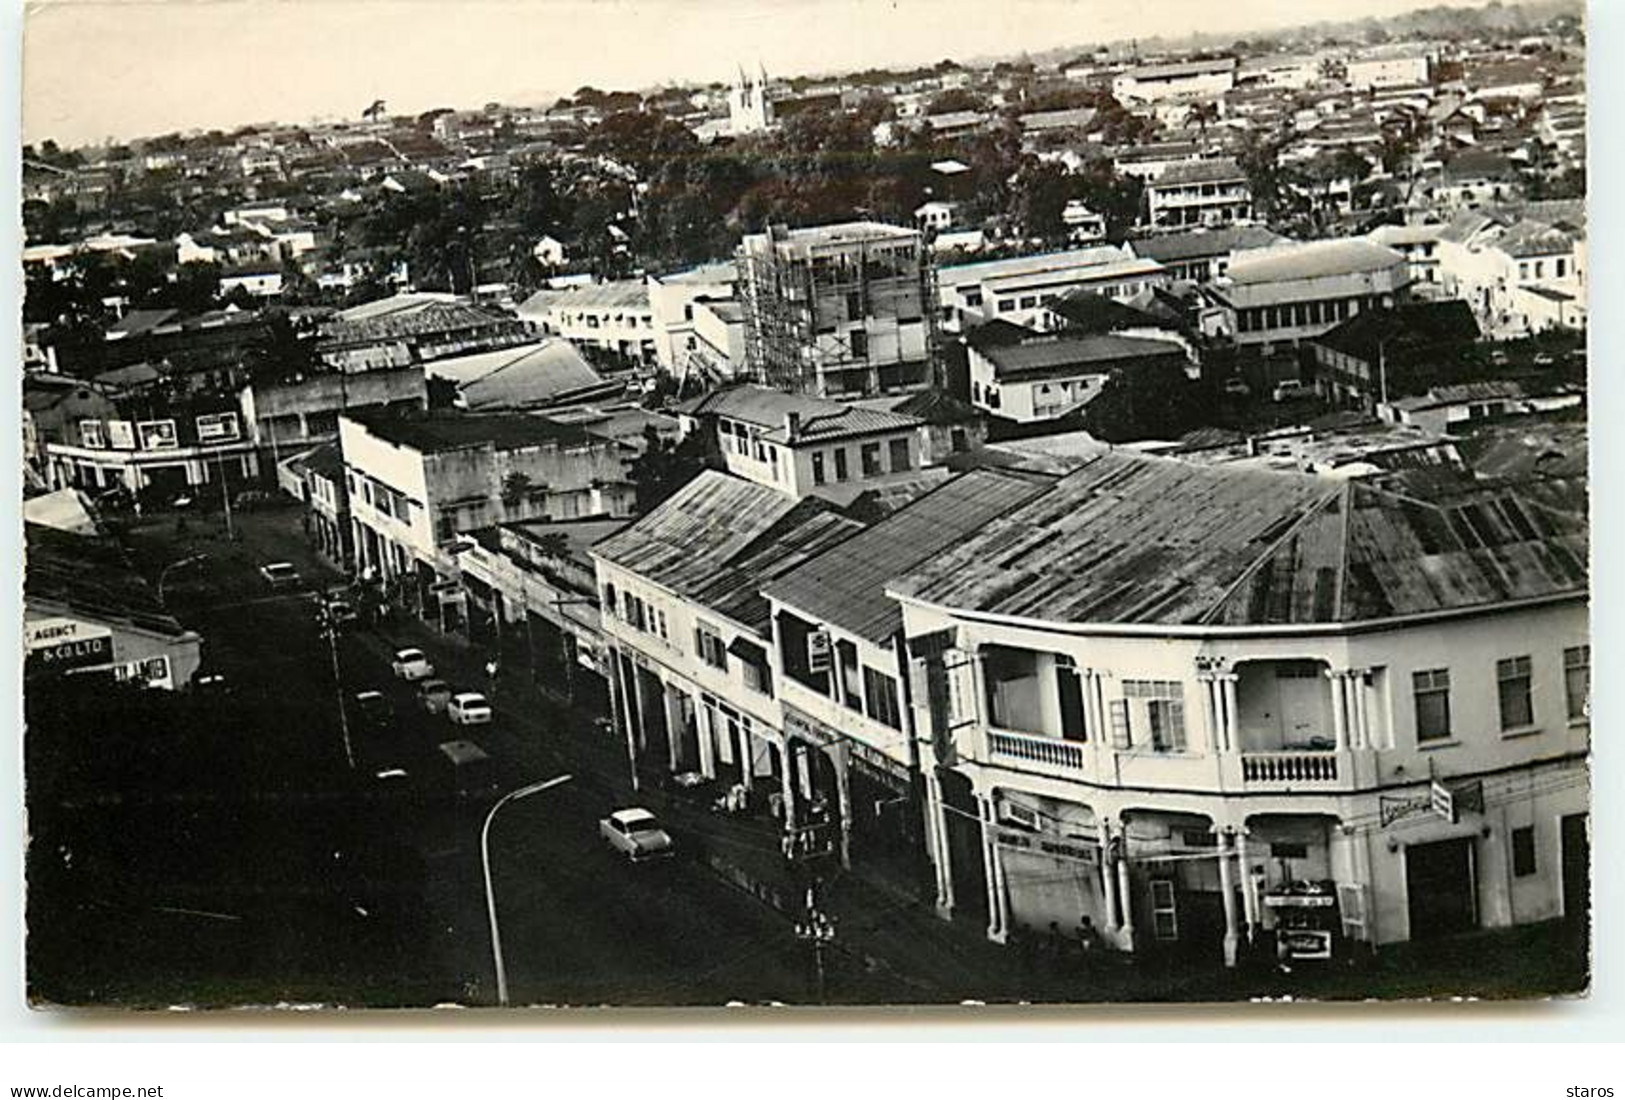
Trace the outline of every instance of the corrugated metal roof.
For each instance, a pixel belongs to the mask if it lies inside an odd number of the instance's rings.
[[[1150,357],[1177,356],[1184,359],[1183,347],[1172,341],[1099,333],[1059,339],[1048,339],[1015,345],[986,347],[978,351],[993,365],[995,376],[1001,381],[1037,378],[1066,373],[1084,367],[1107,373],[1114,365]]]
[[[1228,281],[1232,286],[1324,277],[1384,270],[1405,264],[1405,260],[1399,253],[1366,240],[1354,239],[1329,239],[1245,250],[1236,254],[1229,268]]]
[[[826,440],[880,432],[892,432],[920,427],[921,421],[917,418],[885,410],[845,404],[808,395],[787,393],[751,384],[740,384],[715,391],[677,406],[677,412],[692,416],[723,416],[769,429],[768,438],[781,440],[786,416],[792,413],[799,417],[796,441]]]
[[[1054,478],[1011,471],[985,469],[967,472],[931,491],[885,519],[766,586],[762,593],[817,619],[881,645],[901,626],[901,609],[884,593],[887,582],[919,565],[1050,486]]]
[[[761,585],[860,530],[862,525],[840,514],[828,503],[813,497],[798,501],[782,493],[715,470],[706,470],[646,516],[595,546],[592,554],[762,633],[768,625],[768,605],[759,590]]]
[[[1560,515],[1521,500],[1516,487],[1490,486],[1481,493],[1434,504],[1398,497],[1368,486],[1280,472],[1205,466],[1114,451],[1097,457],[1040,495],[890,587],[893,591],[950,607],[1060,622],[1183,625],[1269,625],[1334,623],[1488,605],[1502,601],[1585,592],[1587,531],[1583,517]]]
[[[1226,157],[1183,162],[1170,165],[1161,175],[1147,184],[1148,189],[1158,189],[1199,183],[1244,180],[1248,179],[1234,159]]]

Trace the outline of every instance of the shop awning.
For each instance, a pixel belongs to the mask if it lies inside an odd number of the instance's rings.
[[[765,648],[743,636],[737,636],[727,645],[727,652],[741,660],[754,665],[763,666],[768,665],[768,657]]]

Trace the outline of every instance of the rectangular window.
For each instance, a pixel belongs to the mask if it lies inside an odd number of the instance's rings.
[[[1131,729],[1129,718],[1129,701],[1120,699],[1111,701],[1109,705],[1112,730],[1113,747],[1119,749],[1129,749],[1132,745]]]
[[[823,452],[813,452],[811,456],[811,464],[813,480],[815,485],[822,485],[826,483],[825,457]]]
[[[882,472],[880,460],[880,443],[863,443],[860,448],[860,459],[862,472],[865,477],[879,476]]]
[[[753,691],[769,697],[773,696],[771,673],[770,668],[765,661],[759,663],[752,661],[741,661],[745,686]]]
[[[1531,694],[1531,659],[1527,656],[1498,660],[1497,670],[1500,722],[1503,731],[1526,728],[1534,724]]]
[[[1450,693],[1450,674],[1445,668],[1412,673],[1417,742],[1424,742],[1444,739],[1451,736]]]
[[[997,311],[1001,313],[1014,311],[1015,303],[1013,299],[1002,299],[998,301]]]
[[[862,713],[864,709],[859,659],[856,645],[851,641],[843,639],[837,641],[835,647],[839,673],[840,697],[843,704],[850,709]]]
[[[1524,877],[1537,873],[1537,858],[1534,827],[1515,827],[1511,832],[1512,860],[1514,877]]]
[[[896,681],[890,676],[865,666],[863,671],[866,712],[871,719],[894,729],[901,729],[901,722]]]
[[[848,319],[855,321],[863,317],[863,306],[861,293],[856,292],[849,292],[846,296],[846,311]]]
[[[719,669],[727,669],[727,660],[726,645],[718,631],[702,622],[695,627],[696,652],[704,663]]]
[[[1082,680],[1074,661],[1066,655],[1057,655],[1056,660],[1056,683],[1062,735],[1064,739],[1082,742],[1087,740],[1087,735]]]
[[[1145,745],[1155,752],[1184,752],[1186,745],[1183,696],[1183,686],[1175,681],[1147,681],[1125,680],[1123,684],[1123,704],[1127,717],[1130,738],[1133,743]]]
[[[909,442],[906,438],[889,441],[889,455],[890,467],[893,472],[901,472],[910,470],[911,466]]]
[[[868,358],[868,333],[862,329],[855,329],[850,334],[851,355],[855,358]]]
[[[1173,941],[1178,939],[1178,930],[1175,887],[1171,879],[1157,879],[1149,882],[1153,931],[1155,938],[1160,941]]]
[[[1581,720],[1589,717],[1590,670],[1589,665],[1589,645],[1564,649],[1564,673],[1567,717],[1571,720]]]
[[[846,448],[841,447],[834,450],[834,459],[835,481],[842,482],[848,480],[849,474]]]

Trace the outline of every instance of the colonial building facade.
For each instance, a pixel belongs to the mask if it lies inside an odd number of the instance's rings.
[[[1372,487],[1286,474],[1210,469],[1108,452],[888,589],[902,604],[926,787],[927,834],[941,909],[985,916],[989,938],[1002,941],[1018,928],[1074,927],[1083,915],[1124,951],[1220,952],[1233,964],[1248,944],[1302,932],[1301,906],[1314,905],[1325,942],[1379,944],[1557,917],[1585,904],[1589,660],[1583,509],[1560,519],[1503,488],[1405,508]]]

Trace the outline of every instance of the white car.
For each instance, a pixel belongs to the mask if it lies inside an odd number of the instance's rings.
[[[650,810],[635,807],[615,811],[599,821],[599,832],[612,849],[624,855],[632,863],[673,856],[674,842]]]
[[[459,725],[469,725],[488,724],[492,717],[492,709],[486,698],[481,693],[465,692],[452,695],[446,706],[446,712],[452,723]]]
[[[407,648],[396,651],[391,666],[394,674],[397,678],[407,681],[419,681],[433,676],[434,668],[422,651],[415,648]]]
[[[265,564],[258,569],[262,578],[270,587],[279,589],[298,585],[301,579],[299,572],[291,563],[282,561]]]
[[[1310,396],[1313,392],[1308,385],[1299,380],[1285,380],[1276,384],[1272,392],[1272,400],[1277,403],[1289,401]]]

